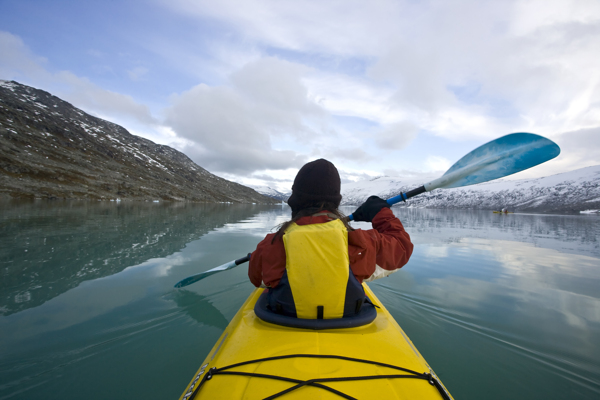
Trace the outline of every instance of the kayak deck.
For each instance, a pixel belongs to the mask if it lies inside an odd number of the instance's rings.
[[[376,320],[366,325],[354,328],[315,330],[283,327],[262,321],[254,314],[254,306],[262,291],[258,289],[248,298],[219,339],[186,389],[181,399],[263,399],[272,398],[293,399],[370,399],[374,398],[397,399],[452,399],[426,362],[400,327],[367,286],[363,285],[367,294],[374,304],[378,306]]]

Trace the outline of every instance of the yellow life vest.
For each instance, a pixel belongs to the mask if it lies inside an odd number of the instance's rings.
[[[298,318],[313,319],[321,318],[328,319],[343,317],[346,298],[346,291],[350,279],[356,281],[350,270],[348,250],[348,232],[342,221],[337,219],[328,222],[308,225],[298,225],[294,223],[285,231],[283,238],[286,254],[286,271]]]

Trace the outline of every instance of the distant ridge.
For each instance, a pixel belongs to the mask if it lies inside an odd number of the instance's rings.
[[[509,180],[499,180],[476,185],[450,189],[438,189],[410,199],[405,203],[399,203],[399,206],[423,208],[438,208],[496,210],[507,208],[511,211],[526,212],[575,213],[589,210],[600,210],[600,165],[535,179]],[[382,177],[374,179],[342,185],[343,205],[360,205],[369,195],[377,195],[386,199],[419,186],[402,180],[397,177]]]
[[[277,200],[282,201],[287,201],[287,200],[291,194],[292,193],[283,193],[275,189],[268,186],[250,186],[259,193]]]
[[[216,176],[197,165],[182,153],[174,149],[131,134],[121,126],[92,116],[64,101],[44,91],[17,83],[0,80],[0,197],[10,198],[113,199],[154,201],[158,200],[204,202],[261,203],[276,203],[274,199],[261,195],[252,189]]]

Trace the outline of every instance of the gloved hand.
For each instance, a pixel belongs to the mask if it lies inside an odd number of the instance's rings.
[[[385,207],[389,208],[390,206],[386,201],[377,196],[370,196],[360,207],[355,210],[352,214],[354,221],[359,221],[372,222],[372,220],[375,216],[381,209]]]

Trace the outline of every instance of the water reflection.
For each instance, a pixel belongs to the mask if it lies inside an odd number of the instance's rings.
[[[127,392],[131,397],[176,398],[251,290],[246,265],[211,277],[179,291],[172,288],[180,279],[247,254],[274,227],[289,218],[289,208],[232,205],[65,203],[39,202],[3,209],[0,228],[2,272],[0,291],[4,315],[0,319],[0,398],[38,397],[75,398],[83,392],[91,399],[120,398]],[[412,259],[401,271],[370,285],[457,399],[597,398],[600,393],[600,268],[600,218],[584,216],[503,215],[481,212],[395,208],[416,245]],[[355,227],[370,228],[370,224],[354,223]]]
[[[178,290],[172,294],[172,297],[180,309],[185,312],[197,322],[204,325],[216,327],[224,330],[228,324],[228,320],[223,315],[220,310],[213,306],[208,297],[197,294],[188,290]]]
[[[440,375],[440,366],[448,365],[441,377],[456,397],[485,398],[594,398],[600,394],[600,348],[600,263],[598,241],[600,234],[600,220],[581,216],[497,215],[480,212],[444,212],[433,210],[397,210],[416,244],[414,256],[404,270],[384,280],[373,283],[374,289]],[[507,381],[514,380],[510,387],[492,380],[489,376],[498,376]],[[488,397],[487,392],[492,386],[496,394]],[[473,378],[465,381],[465,374]]]
[[[555,249],[571,254],[583,254],[593,257],[600,258],[600,219],[596,216],[563,215],[521,214],[497,214],[487,211],[463,210],[445,210],[413,209],[404,207],[393,209],[410,233],[416,243],[427,243],[442,242],[449,243],[465,238],[486,238],[492,240],[502,240],[531,243],[537,247]]]
[[[108,202],[58,202],[36,201],[32,202],[3,202],[0,229],[0,264],[2,268],[0,284],[0,312],[4,315],[9,315],[41,304],[77,286],[82,282],[115,274],[130,266],[138,265],[152,258],[166,257],[180,250],[188,243],[208,232],[229,223],[250,218],[261,210],[263,206],[176,203]]]

